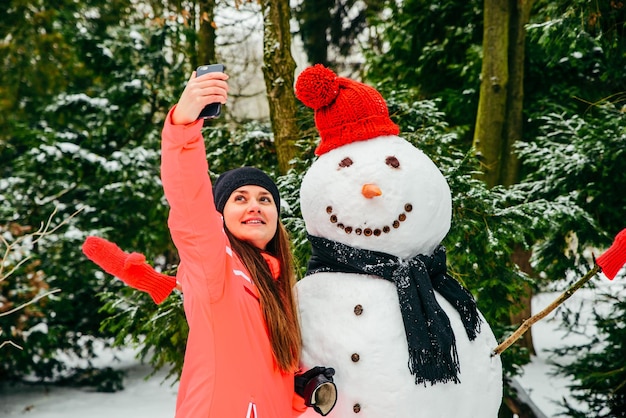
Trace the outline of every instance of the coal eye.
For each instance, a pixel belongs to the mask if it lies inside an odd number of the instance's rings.
[[[342,160],[338,164],[340,168],[348,167],[352,165],[353,163],[353,161],[348,157],[347,157]]]
[[[394,156],[388,156],[385,161],[387,165],[393,168],[399,168],[400,164],[399,160]]]

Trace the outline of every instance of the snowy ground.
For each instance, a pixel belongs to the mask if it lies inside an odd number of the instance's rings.
[[[19,386],[3,389],[0,393],[0,416],[6,418],[71,418],[75,417],[108,418],[131,416],[135,418],[172,418],[174,414],[177,384],[172,385],[172,381],[164,381],[165,371],[145,381],[145,377],[151,372],[149,366],[139,364],[134,358],[134,352],[129,349],[116,354],[122,361],[114,362],[111,353],[103,353],[100,364],[126,369],[125,390],[115,393],[98,393],[93,390],[57,387]],[[561,410],[556,403],[564,397],[570,399],[567,387],[570,382],[566,378],[551,376],[554,369],[545,350],[552,348],[583,341],[587,337],[577,334],[568,334],[559,328],[559,315],[554,312],[533,326],[532,331],[537,353],[530,364],[525,367],[524,375],[517,378],[535,403],[548,418],[556,417]],[[619,277],[611,282],[601,275],[592,279],[599,289],[581,289],[565,302],[571,309],[580,308],[583,315],[589,315],[593,306],[597,309],[602,306],[602,300],[598,295],[602,292],[626,296],[626,277]],[[533,300],[533,313],[540,311],[558,296],[560,292],[538,294]],[[585,329],[587,336],[595,331],[591,325]]]

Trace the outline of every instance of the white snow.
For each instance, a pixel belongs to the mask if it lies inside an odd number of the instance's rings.
[[[148,380],[144,380],[150,371],[149,366],[142,366],[133,361],[130,355],[125,367],[127,374],[125,381],[125,390],[114,393],[101,393],[88,389],[61,387],[26,386],[22,385],[12,387],[5,390],[0,394],[0,415],[6,418],[15,417],[64,418],[77,417],[104,418],[131,416],[138,418],[146,417],[154,418],[174,416],[176,393],[176,386],[172,387],[169,383],[161,384],[164,374],[159,374]]]

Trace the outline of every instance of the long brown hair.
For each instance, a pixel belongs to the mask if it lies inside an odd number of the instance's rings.
[[[225,230],[233,248],[247,268],[260,294],[260,303],[266,324],[274,357],[281,370],[285,372],[295,372],[299,365],[299,358],[302,344],[299,324],[294,294],[294,286],[296,281],[294,265],[288,233],[279,220],[276,233],[267,246],[267,251],[279,260],[281,267],[281,273],[277,281],[273,278],[268,265],[261,254],[261,250],[247,242],[235,238],[225,226]]]

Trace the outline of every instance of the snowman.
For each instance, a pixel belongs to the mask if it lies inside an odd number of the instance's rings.
[[[296,285],[303,340],[302,366],[305,370],[320,364],[334,367],[338,401],[328,417],[385,418],[496,418],[502,398],[502,368],[499,356],[490,356],[497,341],[470,293],[446,273],[445,249],[440,245],[451,224],[451,192],[443,174],[424,153],[399,136],[399,128],[390,120],[384,98],[372,87],[338,75],[322,65],[315,65],[304,70],[296,80],[296,96],[315,111],[315,121],[321,140],[314,153],[318,156],[304,176],[300,192],[301,208],[312,250],[307,273]]]

